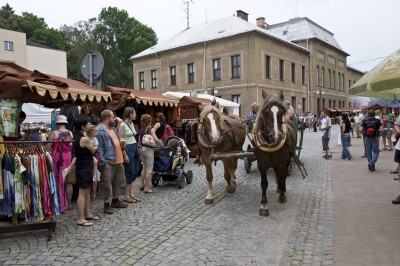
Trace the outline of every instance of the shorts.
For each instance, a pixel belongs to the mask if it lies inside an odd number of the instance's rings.
[[[392,137],[392,132],[394,131],[390,128],[391,129],[384,129],[382,132],[382,137],[385,139],[389,139],[389,141]]]
[[[394,162],[399,163],[400,163],[400,150],[395,149],[397,150],[395,150],[394,158]]]
[[[322,143],[323,151],[325,151],[329,150],[329,142],[330,138],[326,137],[322,137]]]
[[[79,188],[86,189],[92,188],[93,183],[93,161],[91,161],[92,163],[87,163],[76,167],[76,180],[78,184]]]
[[[143,147],[143,151],[140,155],[140,157],[143,167],[147,174],[152,174],[153,170],[154,160],[154,152],[153,148],[142,146]]]

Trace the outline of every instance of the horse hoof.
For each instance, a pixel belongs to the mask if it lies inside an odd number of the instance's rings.
[[[269,210],[267,209],[260,208],[259,211],[259,215],[264,217],[269,216]]]
[[[284,204],[287,203],[287,199],[285,195],[281,194],[278,199],[278,201],[280,204]]]
[[[226,189],[227,192],[230,193],[234,193],[236,190],[236,186],[227,186]]]
[[[212,199],[205,199],[204,203],[207,204],[213,204],[214,202],[214,200]]]

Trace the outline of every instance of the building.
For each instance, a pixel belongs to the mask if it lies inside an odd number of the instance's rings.
[[[41,72],[63,77],[67,77],[67,63],[66,52],[64,51],[57,50],[38,44],[26,39],[26,34],[19,32],[2,29],[0,29],[0,42],[3,46],[3,49],[0,49],[0,61],[7,61],[15,63],[29,70],[38,70]]]
[[[245,116],[250,109],[250,105],[254,102],[262,103],[261,94],[263,90],[276,94],[283,91],[285,97],[292,105],[296,112],[302,112],[308,109],[316,111],[323,107],[344,108],[347,103],[348,88],[346,60],[347,54],[339,46],[331,33],[308,19],[304,18],[274,25],[267,26],[264,18],[257,19],[256,25],[248,22],[248,14],[239,10],[236,16],[229,17],[189,28],[166,40],[138,54],[131,57],[133,64],[134,88],[141,89],[168,91],[189,91],[206,92],[241,104],[240,115]],[[299,34],[295,35],[296,31],[308,29],[320,34]]]

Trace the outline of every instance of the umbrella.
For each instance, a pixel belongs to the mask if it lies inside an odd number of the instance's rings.
[[[381,98],[389,100],[393,100],[400,99],[400,49],[387,57],[376,66],[353,85],[349,90],[350,95],[360,96]]]

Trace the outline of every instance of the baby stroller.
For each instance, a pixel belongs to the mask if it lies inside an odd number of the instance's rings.
[[[176,136],[172,136],[167,138],[165,142],[165,147],[159,148],[154,148],[154,161],[152,181],[152,186],[157,187],[161,179],[167,182],[173,182],[177,183],[179,189],[181,189],[185,186],[185,180],[187,184],[191,184],[193,179],[193,174],[191,170],[184,172],[184,165],[187,160],[189,156],[188,151],[185,144],[183,140]]]

